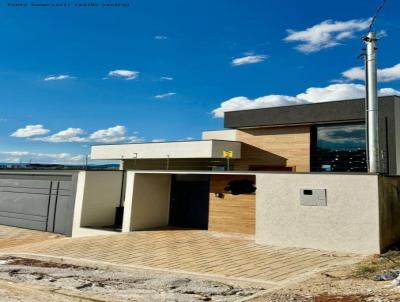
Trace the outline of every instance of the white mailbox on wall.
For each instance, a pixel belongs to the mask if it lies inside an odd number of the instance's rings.
[[[327,206],[327,194],[326,189],[317,189],[301,188],[300,191],[300,205],[303,206]]]

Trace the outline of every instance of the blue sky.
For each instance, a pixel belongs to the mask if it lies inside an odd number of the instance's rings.
[[[362,61],[357,58],[362,47],[361,38],[380,1],[333,1],[321,3],[321,1],[217,0],[163,0],[119,1],[129,3],[129,7],[85,8],[73,6],[86,1],[61,1],[71,3],[71,7],[29,7],[31,3],[44,2],[27,0],[28,7],[10,7],[3,3],[0,7],[0,32],[2,39],[0,50],[0,97],[1,101],[0,122],[0,161],[69,162],[81,163],[84,155],[89,153],[91,144],[100,143],[198,139],[202,130],[219,129],[223,127],[222,113],[227,110],[242,109],[325,101],[363,96]],[[399,1],[389,1],[375,25],[382,37],[379,42],[379,70],[381,94],[392,94],[400,91],[400,42]],[[108,1],[93,1],[99,5]]]

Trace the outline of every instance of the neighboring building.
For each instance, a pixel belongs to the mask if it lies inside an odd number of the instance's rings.
[[[92,147],[91,158],[122,160],[122,169],[151,170],[228,170],[228,161],[224,158],[223,151],[232,150],[234,155],[229,162],[229,171],[282,171],[305,172],[367,172],[366,151],[365,114],[365,99],[350,100],[268,108],[226,112],[224,123],[228,130],[203,132],[202,141],[171,142],[131,144],[99,145]],[[380,153],[382,174],[400,175],[400,96],[379,97],[380,109]]]

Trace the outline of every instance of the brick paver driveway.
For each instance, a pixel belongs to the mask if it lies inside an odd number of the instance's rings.
[[[18,228],[0,225],[0,250],[6,248],[15,247],[23,245],[46,241],[52,239],[63,237],[63,236],[50,233],[43,232],[32,230]]]
[[[152,231],[141,231],[124,234],[62,239],[55,240],[3,250],[1,252],[34,254],[40,256],[49,256],[75,260],[87,260],[120,265],[135,268],[147,268],[180,272],[194,273],[206,276],[221,277],[245,281],[255,281],[276,284],[304,277],[308,274],[323,270],[333,266],[348,263],[353,263],[360,259],[354,255],[339,255],[310,249],[292,248],[283,248],[257,245],[252,238],[243,236],[218,233],[208,231],[186,230],[156,230]]]

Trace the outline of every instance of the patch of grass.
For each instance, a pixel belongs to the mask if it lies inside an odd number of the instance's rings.
[[[353,276],[359,278],[367,278],[369,279],[373,277],[378,274],[388,270],[396,270],[394,269],[400,270],[400,251],[389,251],[386,253],[381,255],[377,255],[372,257],[356,266],[353,272]]]

